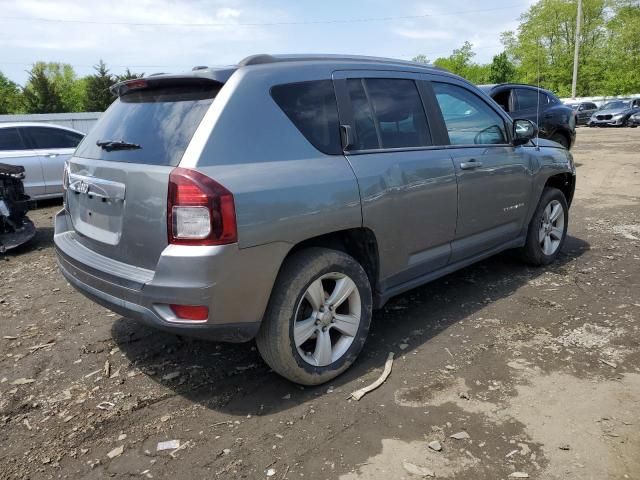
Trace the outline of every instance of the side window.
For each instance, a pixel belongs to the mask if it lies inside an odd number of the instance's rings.
[[[529,109],[533,109],[537,108],[538,102],[538,95],[535,90],[519,88],[515,90],[518,103],[518,109],[521,110]],[[543,105],[542,101],[540,105]]]
[[[361,150],[376,149],[380,147],[378,135],[373,117],[364,87],[364,79],[347,79],[347,87],[352,107],[355,126],[356,140],[356,149]]]
[[[451,145],[493,144],[507,144],[507,138],[504,121],[501,116],[490,107],[484,100],[465,88],[446,83],[434,82],[432,85],[445,122]]]
[[[320,151],[327,154],[342,154],[340,139],[337,105],[332,80],[320,80],[295,83],[274,86],[271,90],[271,94],[274,100],[292,122],[311,144]]]
[[[26,148],[16,128],[0,128],[0,151],[19,150],[25,150]]]
[[[77,146],[83,137],[76,133],[60,129],[47,127],[25,127],[20,129],[28,135],[35,149],[73,148]]]
[[[365,81],[375,118],[379,125],[382,148],[399,148],[427,146],[431,144],[429,134],[426,117],[420,96],[414,81],[407,79],[384,79],[372,78]]]
[[[425,112],[415,82],[408,79],[395,79],[370,78],[366,79],[348,79],[347,84],[353,110],[356,133],[357,149],[388,148],[405,148],[426,146],[431,145],[430,137]]]

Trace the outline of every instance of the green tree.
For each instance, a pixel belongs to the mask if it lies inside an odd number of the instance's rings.
[[[105,111],[113,101],[114,97],[110,91],[110,87],[114,85],[117,80],[109,71],[104,62],[100,60],[98,65],[94,66],[96,73],[85,78],[86,100],[86,111]]]
[[[640,92],[640,2],[629,0],[615,2],[614,14],[610,19],[607,25],[609,36],[606,51],[607,64],[604,75],[604,86],[607,94],[624,94]]]
[[[18,85],[10,80],[0,71],[0,114],[7,114],[20,113],[23,107],[22,102],[22,97],[20,89]]]
[[[27,113],[57,113],[66,111],[63,100],[54,82],[48,75],[47,66],[44,62],[36,62],[28,73],[29,78],[23,90],[23,96],[25,109]]]
[[[494,56],[490,65],[489,78],[489,83],[499,83],[514,82],[516,79],[516,69],[513,63],[510,61],[506,52],[503,52]]]
[[[576,1],[560,0],[540,0],[529,8],[520,18],[521,22],[516,32],[505,32],[502,37],[508,55],[515,60],[518,77],[525,83],[540,84],[562,96],[569,96],[571,88],[577,7]],[[606,19],[610,0],[583,0],[578,85],[578,95],[591,95],[601,93],[606,59],[605,51],[607,40]]]
[[[472,62],[475,55],[473,51],[473,46],[470,42],[466,41],[459,49],[454,49],[452,55],[438,58],[434,61],[434,65],[438,66],[463,77],[473,83],[479,84],[488,83],[490,70],[489,66],[479,64]]]
[[[128,80],[136,79],[144,77],[144,73],[139,73],[131,72],[129,68],[127,68],[125,72],[123,74],[119,75],[116,77],[118,82],[120,82]]]
[[[53,62],[36,62],[29,72],[29,78],[24,91],[25,98],[28,103],[28,111],[44,108],[55,109],[39,113],[66,112],[74,112],[83,111],[85,100],[81,82],[77,77],[72,65]],[[52,101],[46,106],[45,95]]]
[[[412,58],[413,63],[414,62],[426,64],[430,64],[431,63],[429,59],[423,54],[420,54]]]

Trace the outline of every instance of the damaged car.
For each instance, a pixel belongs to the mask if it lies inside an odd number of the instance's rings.
[[[25,169],[21,166],[8,165],[0,163],[0,254],[27,242],[36,234],[36,228],[26,214],[30,206],[30,197],[25,194],[23,182]]]
[[[588,126],[593,127],[624,127],[630,125],[630,117],[636,113],[640,112],[640,97],[633,99],[624,99],[611,101],[606,103],[597,111],[591,117]]]

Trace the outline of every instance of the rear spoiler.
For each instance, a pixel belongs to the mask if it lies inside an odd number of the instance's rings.
[[[111,93],[116,96],[121,96],[132,90],[151,88],[192,85],[198,87],[216,86],[221,87],[230,77],[235,72],[236,68],[226,68],[222,69],[203,69],[188,73],[175,75],[167,74],[152,75],[143,78],[127,80],[114,84],[110,89]]]

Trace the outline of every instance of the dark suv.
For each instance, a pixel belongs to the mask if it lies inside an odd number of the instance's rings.
[[[553,141],[535,140],[536,127],[530,120],[513,120],[475,87],[456,75],[411,62],[357,56],[261,55],[246,58],[234,66],[130,80],[113,87],[118,97],[88,134],[66,165],[64,209],[56,215],[54,239],[60,268],[71,284],[90,298],[124,316],[175,333],[235,342],[255,339],[261,355],[276,372],[300,384],[317,384],[330,380],[348,368],[362,350],[373,312],[394,296],[507,249],[518,247],[527,263],[546,266],[556,258],[565,239],[575,182],[572,154]]]
[[[540,137],[550,139],[570,150],[575,140],[576,115],[572,108],[564,104],[551,92],[534,86],[517,84],[499,84],[497,85],[484,85],[478,86],[499,104],[512,118],[527,119],[537,123]]]

